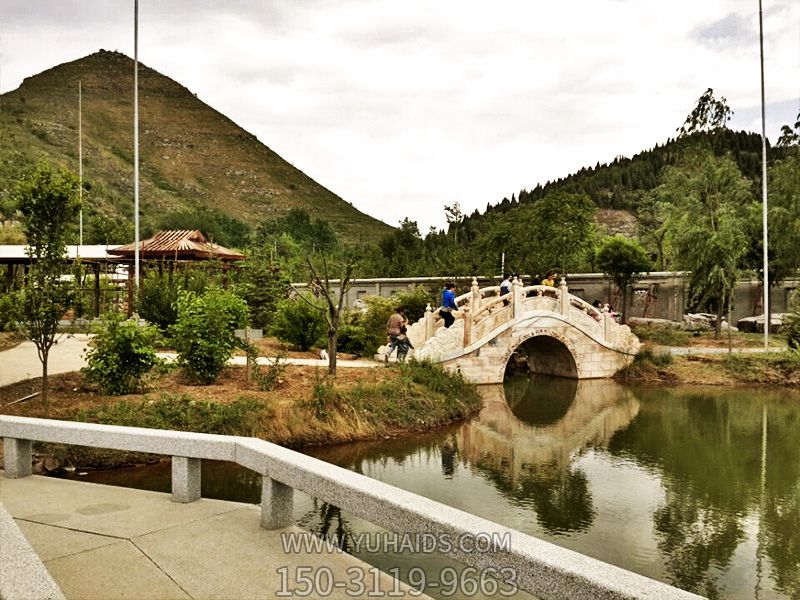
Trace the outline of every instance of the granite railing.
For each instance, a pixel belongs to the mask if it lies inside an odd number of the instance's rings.
[[[280,529],[293,524],[293,495],[295,489],[339,507],[345,511],[394,532],[402,534],[425,534],[435,541],[433,550],[487,572],[501,573],[501,569],[512,569],[518,587],[543,599],[637,599],[641,598],[687,600],[698,596],[508,528],[479,517],[292,450],[255,438],[126,427],[0,415],[0,437],[4,437],[4,465],[6,478],[26,477],[32,474],[32,442],[51,442],[172,456],[172,499],[177,502],[191,502],[200,498],[201,459],[221,460],[236,463],[262,475],[261,526],[267,529]],[[457,540],[474,539],[478,536],[487,543],[459,544]]]

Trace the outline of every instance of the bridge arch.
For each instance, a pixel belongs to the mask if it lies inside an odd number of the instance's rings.
[[[517,343],[512,352],[523,351],[527,356],[527,361],[530,371],[537,374],[550,375],[572,379],[579,379],[579,372],[574,352],[570,347],[571,343],[552,332],[536,332]],[[507,359],[504,370],[508,363]]]

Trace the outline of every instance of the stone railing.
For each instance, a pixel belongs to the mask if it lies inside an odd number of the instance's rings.
[[[500,286],[479,287],[477,278],[473,278],[471,290],[457,298],[458,311],[457,315],[464,323],[459,335],[463,335],[463,348],[467,347],[483,335],[505,323],[531,310],[543,309],[537,299],[544,299],[554,306],[547,308],[564,316],[579,320],[586,329],[593,330],[597,336],[608,342],[613,342],[615,338],[615,327],[620,327],[606,310],[600,310],[576,296],[569,294],[566,280],[562,278],[558,287],[540,285],[524,286],[516,278],[512,282],[511,291],[501,296]],[[411,326],[409,336],[418,349],[436,335],[441,326],[439,319],[439,309],[434,309],[428,304],[424,317]],[[582,318],[574,312],[581,313],[589,318]]]
[[[0,436],[4,437],[5,478],[27,477],[32,471],[32,441],[49,442],[162,454],[172,456],[172,500],[189,503],[200,498],[200,461],[204,459],[223,460],[239,464],[262,475],[261,526],[267,529],[287,528],[293,521],[293,494],[296,489],[339,507],[347,512],[392,531],[413,534],[428,534],[435,541],[436,551],[480,569],[513,569],[518,587],[544,599],[583,598],[628,599],[642,598],[681,599],[699,598],[692,594],[508,528],[479,517],[260,439],[49,420],[0,415]],[[477,535],[488,544],[461,544],[452,542],[462,539],[475,539]]]

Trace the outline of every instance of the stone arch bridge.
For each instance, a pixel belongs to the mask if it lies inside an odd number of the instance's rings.
[[[474,383],[502,383],[507,364],[514,351],[521,347],[526,351],[530,368],[534,372],[578,379],[610,377],[630,363],[639,348],[639,341],[626,325],[619,325],[607,311],[601,311],[568,292],[566,280],[562,279],[559,287],[539,286],[524,286],[517,280],[513,280],[511,291],[503,296],[498,285],[481,289],[474,278],[471,291],[455,299],[459,309],[455,315],[457,319],[450,328],[444,328],[437,311],[428,306],[424,317],[409,327],[408,334],[418,359],[441,363],[449,370],[457,370]]]

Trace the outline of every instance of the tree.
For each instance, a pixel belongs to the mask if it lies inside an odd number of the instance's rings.
[[[449,225],[449,230],[453,230],[454,239],[454,243],[458,245],[458,230],[460,225],[464,219],[464,215],[459,202],[455,202],[451,205],[445,205],[444,210],[446,215],[446,219]]]
[[[56,343],[58,323],[73,304],[73,294],[70,284],[61,280],[66,271],[66,245],[68,237],[78,215],[77,177],[62,168],[54,172],[45,162],[40,162],[32,173],[22,179],[17,189],[18,207],[23,216],[23,226],[28,244],[27,252],[32,262],[25,287],[17,293],[18,327],[35,345],[42,365],[42,401],[46,409],[48,400],[48,361],[51,348]]]
[[[671,204],[667,227],[676,266],[691,271],[690,290],[691,304],[698,307],[711,306],[717,314],[716,337],[720,335],[722,316],[730,304],[739,269],[748,249],[748,240],[745,233],[748,205],[753,199],[750,183],[731,159],[706,155],[698,161],[679,167],[667,167],[658,193]]]
[[[678,128],[679,137],[684,137],[696,132],[707,131],[713,131],[718,129],[725,128],[733,113],[729,107],[725,98],[716,99],[712,88],[708,88],[699,98],[696,106],[687,117],[682,127]]]
[[[650,261],[644,248],[637,242],[620,235],[606,237],[600,244],[596,251],[596,265],[610,276],[622,293],[622,309],[623,321],[626,321],[629,290],[630,286],[641,272],[649,270],[651,265]]]
[[[637,229],[638,237],[656,256],[655,260],[658,270],[665,271],[667,267],[666,262],[666,257],[668,253],[667,242],[667,231],[666,226],[669,207],[658,195],[656,189],[644,196],[636,210]]]
[[[337,365],[337,336],[345,300],[347,293],[351,286],[356,264],[355,258],[350,258],[338,266],[339,273],[338,290],[338,298],[335,297],[334,289],[331,283],[329,263],[327,257],[323,254],[315,261],[308,255],[306,261],[310,276],[310,287],[320,295],[324,302],[324,307],[322,311],[326,321],[328,342],[327,347],[329,365],[328,373],[335,376]],[[304,301],[317,308],[317,305],[312,302],[301,293],[299,295]]]
[[[776,144],[776,147],[788,147],[800,145],[800,113],[799,111],[793,127],[791,127],[787,124],[783,125],[781,129],[781,134]]]

